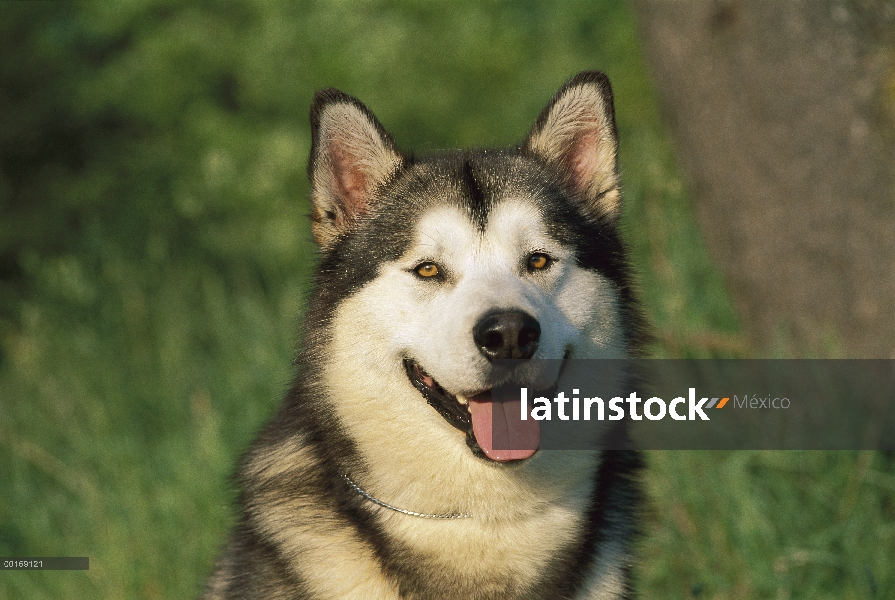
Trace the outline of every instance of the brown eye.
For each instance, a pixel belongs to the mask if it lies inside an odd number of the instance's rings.
[[[419,276],[425,278],[431,278],[437,276],[440,272],[438,267],[435,263],[431,262],[425,262],[415,267],[415,273]]]
[[[551,263],[550,257],[543,253],[534,253],[529,256],[527,264],[529,270],[534,271],[546,269]]]

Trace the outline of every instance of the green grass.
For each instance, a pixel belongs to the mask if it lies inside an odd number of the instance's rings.
[[[297,311],[297,290],[282,290],[282,305],[249,283],[229,290],[211,270],[199,268],[192,272],[182,268],[168,280],[148,285],[113,279],[103,291],[104,314],[75,320],[35,304],[24,307],[26,323],[22,330],[7,334],[4,345],[9,361],[1,380],[5,418],[2,430],[3,498],[0,543],[4,555],[90,555],[92,567],[88,573],[6,573],[0,580],[0,598],[52,598],[65,594],[81,598],[191,597],[207,571],[230,522],[232,494],[227,481],[237,455],[278,400],[289,379],[293,337],[291,324]]]
[[[306,111],[313,90],[333,84],[364,99],[404,147],[421,151],[460,145],[516,144],[559,84],[580,69],[603,68],[615,84],[626,205],[624,218],[640,278],[645,308],[657,331],[656,356],[739,356],[750,354],[722,281],[705,251],[658,113],[628,7],[620,2],[593,3],[447,3],[282,4],[227,3],[204,9],[168,9],[163,5],[19,5],[18,22],[31,26],[30,51],[10,55],[0,76],[51,73],[40,85],[59,107],[17,106],[36,130],[60,113],[83,138],[80,166],[42,170],[0,189],[30,190],[30,212],[5,203],[0,235],[0,257],[12,256],[21,276],[0,287],[0,555],[88,555],[89,572],[0,573],[0,598],[188,598],[197,595],[234,518],[229,477],[236,459],[277,404],[290,379],[296,332],[314,259],[308,228],[304,164],[309,146]],[[644,598],[883,598],[895,595],[895,464],[890,457],[872,453],[649,452],[645,484],[650,496],[636,577]],[[225,74],[235,80],[236,99],[220,97]],[[2,132],[0,142],[10,144],[24,134]]]
[[[649,452],[647,487],[653,505],[641,551],[640,578],[644,597],[737,599],[768,598],[808,598],[827,599],[890,598],[895,592],[892,551],[895,540],[895,471],[892,460],[871,452],[813,452],[719,451],[715,452]]]

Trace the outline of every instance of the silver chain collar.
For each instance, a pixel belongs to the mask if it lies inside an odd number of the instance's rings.
[[[351,489],[367,500],[379,506],[399,513],[422,518],[431,519],[462,519],[471,518],[472,515],[465,513],[456,513],[434,514],[420,513],[396,507],[379,500],[366,492],[350,479],[347,474],[342,474],[341,476]]]

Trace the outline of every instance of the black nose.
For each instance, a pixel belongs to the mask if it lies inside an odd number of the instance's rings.
[[[480,351],[488,360],[501,359],[530,359],[538,348],[541,329],[537,320],[524,312],[516,310],[491,312],[482,317],[473,329],[473,338]]]

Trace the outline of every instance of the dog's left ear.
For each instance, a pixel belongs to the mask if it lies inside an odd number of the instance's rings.
[[[312,228],[315,239],[324,251],[328,249],[338,237],[350,230],[357,219],[368,211],[378,189],[396,173],[404,161],[392,139],[375,117],[360,101],[333,88],[316,93],[311,109],[312,146],[308,170],[311,186],[312,212]]]
[[[588,71],[580,73],[565,84],[554,96],[538,118],[523,145],[523,150],[531,152],[544,160],[558,171],[567,190],[584,205],[585,211],[592,216],[614,220],[620,216],[621,199],[617,166],[618,137],[614,116],[612,93],[608,78],[602,72]]]

